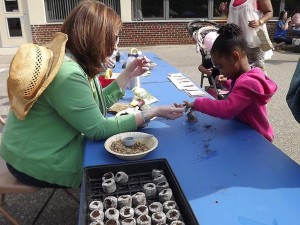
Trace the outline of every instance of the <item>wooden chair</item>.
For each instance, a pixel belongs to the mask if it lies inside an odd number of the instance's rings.
[[[5,121],[0,115],[0,123],[3,127],[5,125]]]
[[[6,166],[6,162],[0,157],[0,193],[1,197],[0,202],[0,213],[5,217],[14,225],[19,225],[18,221],[4,208],[5,204],[6,204],[5,200],[5,196],[8,194],[28,194],[36,192],[40,190],[42,188],[27,185],[22,183],[15,178],[9,171]],[[49,196],[46,201],[40,209],[33,221],[32,224],[35,224],[56,191],[58,189],[52,189],[52,190]],[[75,201],[79,204],[79,200],[67,189],[61,189],[63,190]],[[5,122],[1,116],[0,117],[0,123],[5,126]]]

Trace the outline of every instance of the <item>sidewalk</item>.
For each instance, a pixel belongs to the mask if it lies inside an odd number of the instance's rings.
[[[269,115],[270,120],[275,132],[275,136],[274,145],[275,145],[298,163],[300,164],[300,154],[299,150],[300,142],[300,132],[299,125],[294,119],[286,103],[285,97],[300,54],[293,53],[291,49],[281,52],[274,52],[272,59],[266,62],[266,66],[269,76],[278,84],[278,91],[268,105]],[[201,61],[201,56],[195,52],[195,45],[182,45],[178,46],[167,46],[149,47],[137,48],[144,52],[150,51],[154,53],[177,68],[179,71],[188,76],[196,83],[200,84],[200,73],[196,70]],[[62,191],[58,191],[42,215],[37,224],[49,225],[57,224],[72,225],[77,224],[78,216],[78,206],[68,197]],[[50,191],[45,189],[32,195],[7,196],[7,198],[12,214],[18,218],[24,224],[30,224],[37,212],[38,206],[44,202]],[[9,110],[9,105],[6,88],[6,82],[9,64],[13,56],[0,56],[0,115],[5,118]],[[0,224],[4,225],[8,224],[0,214]],[[0,140],[1,138],[2,129],[0,126]],[[74,191],[79,197],[79,190]],[[128,51],[128,48],[119,49]]]

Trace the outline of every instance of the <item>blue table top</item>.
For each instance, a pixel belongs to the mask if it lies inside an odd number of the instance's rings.
[[[166,158],[171,166],[198,220],[201,225],[300,225],[300,166],[293,161],[281,151],[254,130],[241,122],[233,120],[223,120],[196,112],[198,122],[193,124],[187,122],[185,116],[173,121],[157,118],[141,131],[153,134],[159,141],[158,148],[142,160]],[[169,82],[160,83],[145,83],[141,86],[155,95],[159,100],[158,104],[168,104],[185,100],[192,100],[182,91],[177,90],[175,86]],[[105,151],[103,141],[86,141],[85,148],[84,166],[111,164],[124,162]],[[130,99],[130,94],[126,95]]]
[[[166,76],[170,73],[178,73],[179,71],[174,67],[156,55],[150,52],[144,52],[143,54],[147,56],[151,61],[156,63],[157,64],[150,72],[149,76],[142,76],[141,78],[141,82],[144,83],[148,83],[165,82],[169,82],[169,80]],[[121,52],[121,54],[120,61],[116,64],[116,68],[113,70],[116,72],[121,72],[122,70],[121,65],[122,67],[121,62],[126,62],[127,58],[127,54],[123,52]]]

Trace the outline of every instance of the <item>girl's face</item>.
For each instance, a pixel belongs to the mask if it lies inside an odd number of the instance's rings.
[[[224,75],[225,76],[229,79],[233,79],[238,76],[239,71],[240,69],[236,59],[234,56],[235,55],[228,56],[216,54],[214,54],[210,57],[212,57],[213,66],[220,70],[220,74]]]
[[[283,18],[285,21],[287,18],[287,13],[284,13]]]

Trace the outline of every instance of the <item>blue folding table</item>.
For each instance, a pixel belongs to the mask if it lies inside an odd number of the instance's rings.
[[[248,126],[236,120],[222,120],[197,112],[195,112],[198,122],[192,124],[186,121],[185,115],[175,121],[157,118],[140,131],[152,134],[157,138],[159,143],[157,148],[142,160],[165,158],[169,162],[194,213],[201,225],[300,225],[300,166],[257,132]],[[157,67],[153,71],[154,76],[150,76],[143,80],[142,86],[160,100],[157,105],[177,103],[187,100],[193,101],[185,92],[179,90],[170,82],[166,82],[168,73],[178,72],[175,68],[160,59],[157,63]],[[124,161],[113,156],[104,149],[104,141],[92,141],[88,140],[85,145],[84,167],[119,163]],[[129,102],[132,96],[129,91],[123,100]],[[151,53],[147,53],[152,61],[156,62],[157,57]],[[151,82],[152,78],[155,83]]]

